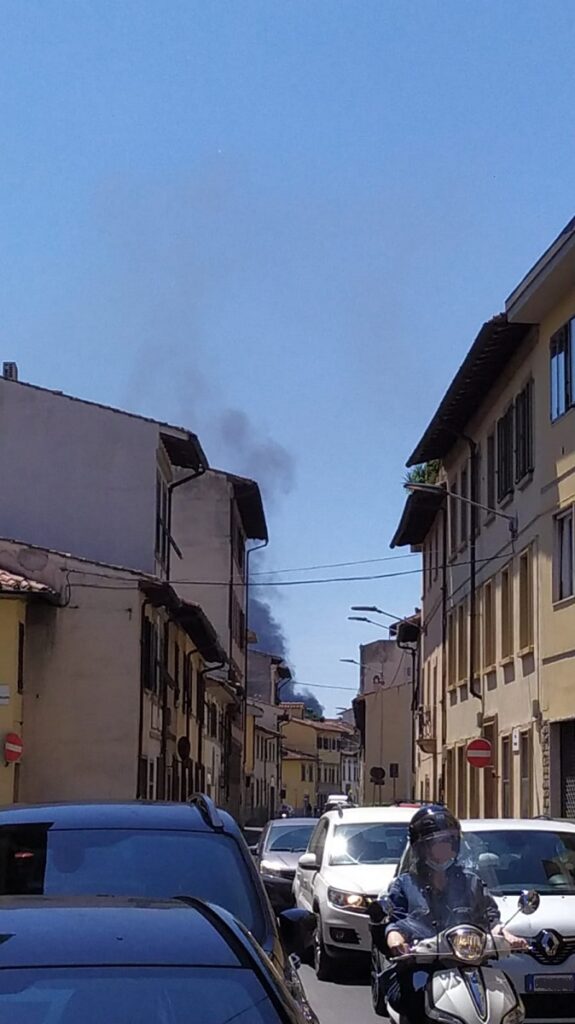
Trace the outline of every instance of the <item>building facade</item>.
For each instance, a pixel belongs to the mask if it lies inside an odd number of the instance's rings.
[[[545,813],[570,816],[575,813],[575,707],[572,690],[575,668],[575,581],[574,577],[575,433],[575,222],[571,222],[508,298],[505,312],[484,324],[408,464],[413,465],[438,460],[437,487],[410,493],[394,542],[421,550],[423,558],[423,683],[418,718],[418,786],[421,794],[444,798],[462,816],[527,816]],[[472,768],[466,760],[468,740],[480,735],[492,743],[492,765],[483,769]]]

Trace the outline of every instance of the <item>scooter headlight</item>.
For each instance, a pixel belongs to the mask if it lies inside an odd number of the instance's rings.
[[[506,1014],[502,1020],[502,1024],[522,1024],[525,1020],[525,1011],[520,1002],[513,1009]]]
[[[460,960],[471,963],[479,961],[482,957],[484,953],[486,944],[486,936],[484,932],[479,929],[471,927],[459,927],[454,929],[448,934],[447,938],[455,956]]]

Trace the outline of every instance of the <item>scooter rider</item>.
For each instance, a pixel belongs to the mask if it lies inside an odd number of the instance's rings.
[[[412,943],[435,935],[447,927],[460,923],[472,923],[484,929],[500,931],[515,949],[524,948],[525,942],[501,928],[498,907],[479,876],[463,867],[458,861],[461,839],[461,824],[447,808],[431,805],[419,809],[410,822],[409,839],[412,855],[411,867],[391,884],[388,896],[394,908],[394,913],[385,931],[386,954],[391,958],[407,954]],[[393,1009],[413,1021],[424,1020],[424,991],[430,972],[398,961],[385,972],[384,980],[386,1000]]]

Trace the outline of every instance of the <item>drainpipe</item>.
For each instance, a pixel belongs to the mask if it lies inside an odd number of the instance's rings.
[[[143,754],[143,729],[144,707],[144,647],[143,643],[144,629],[144,624],[146,617],[146,609],[151,604],[150,600],[146,598],[143,602],[141,607],[140,628],[140,650],[141,654],[140,667],[139,713],[138,736],[137,771],[137,782],[136,799],[143,799],[147,794],[141,794],[140,777],[140,765]]]
[[[267,547],[269,541],[265,540],[264,542],[252,548],[246,550],[245,565],[245,571],[246,575],[245,584],[245,624],[244,647],[244,686],[243,709],[244,742],[243,760],[244,776],[245,776],[247,734],[247,712],[248,668],[248,647],[249,625],[249,570],[250,558],[252,554]]]
[[[447,505],[445,502],[442,509],[442,547],[443,551],[442,566],[442,585],[441,589],[442,599],[442,648],[441,671],[441,751],[440,755],[441,771],[441,784],[438,794],[439,801],[443,803],[446,791],[445,768],[445,755],[447,735],[447,609],[448,586],[447,581],[447,558],[448,526]]]
[[[200,708],[198,701],[198,709],[199,713],[198,722],[198,769],[203,768],[203,732],[205,716],[205,701],[204,678],[208,673],[225,667],[225,660],[213,664],[205,668],[198,673],[198,687],[201,687],[201,695],[202,699]]]
[[[172,535],[172,499],[173,491],[187,483],[196,479],[204,475],[206,471],[207,467],[203,466],[196,471],[168,484],[168,511],[169,533],[169,540],[166,571],[166,577],[170,581],[171,573],[171,553],[173,548],[180,559],[182,559],[182,553],[175,541]]]

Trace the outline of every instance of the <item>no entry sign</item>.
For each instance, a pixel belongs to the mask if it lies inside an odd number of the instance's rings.
[[[5,763],[14,763],[20,761],[23,753],[23,743],[21,738],[18,734],[11,732],[6,734],[4,745]]]
[[[490,741],[484,738],[476,738],[469,742],[467,746],[466,755],[468,763],[473,767],[482,768],[490,766],[492,759],[492,750]]]

